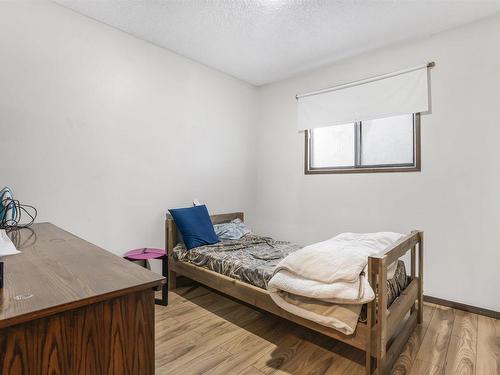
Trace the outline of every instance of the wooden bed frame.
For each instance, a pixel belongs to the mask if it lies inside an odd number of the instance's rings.
[[[181,275],[266,311],[348,344],[366,352],[366,374],[370,375],[374,371],[376,375],[388,374],[417,324],[423,323],[423,295],[422,291],[423,269],[423,231],[414,231],[378,255],[369,257],[368,264],[368,279],[376,295],[376,299],[368,304],[367,323],[359,322],[353,335],[346,335],[332,328],[324,326],[292,314],[284,310],[275,304],[266,290],[189,263],[173,259],[172,250],[177,243],[177,229],[172,219],[167,217],[165,224],[166,246],[169,255],[168,281],[170,289],[176,289],[176,277]],[[409,251],[411,252],[410,284],[387,310],[387,267]],[[244,213],[238,212],[211,216],[212,222],[216,224],[227,222],[237,218],[244,220]],[[417,249],[418,251],[418,268],[417,265]]]

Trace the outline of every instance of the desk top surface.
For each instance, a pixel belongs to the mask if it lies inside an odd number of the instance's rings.
[[[34,224],[30,229],[24,229],[8,233],[11,239],[21,253],[1,258],[4,263],[4,288],[0,290],[0,328],[47,316],[138,291],[159,287],[165,280],[162,276],[147,270],[88,242],[50,223]]]

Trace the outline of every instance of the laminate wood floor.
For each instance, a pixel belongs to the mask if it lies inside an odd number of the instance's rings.
[[[364,374],[364,352],[284,320],[256,310],[200,286],[180,287],[169,294],[169,306],[156,306],[156,373],[173,375],[218,374],[228,375],[299,374],[344,374],[349,375]],[[424,311],[424,323],[416,329],[392,370],[392,374],[487,375],[500,375],[500,321],[462,311],[426,303]]]

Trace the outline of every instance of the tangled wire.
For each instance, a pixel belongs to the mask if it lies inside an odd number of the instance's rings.
[[[35,207],[25,204],[21,204],[19,200],[14,199],[9,188],[4,188],[0,193],[1,202],[0,203],[0,229],[4,229],[8,232],[12,230],[27,228],[33,224],[37,215],[37,211]]]

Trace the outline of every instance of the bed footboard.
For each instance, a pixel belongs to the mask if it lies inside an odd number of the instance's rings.
[[[368,279],[376,295],[375,300],[368,304],[368,317],[367,321],[370,346],[367,344],[366,357],[366,374],[371,374],[374,368],[377,375],[388,374],[394,363],[403,349],[416,325],[422,323],[423,317],[423,231],[413,231],[381,254],[369,257],[368,266]],[[406,288],[387,310],[387,270],[390,265],[408,252],[411,251],[411,266],[410,281]],[[418,265],[418,277],[417,273],[417,263]]]

